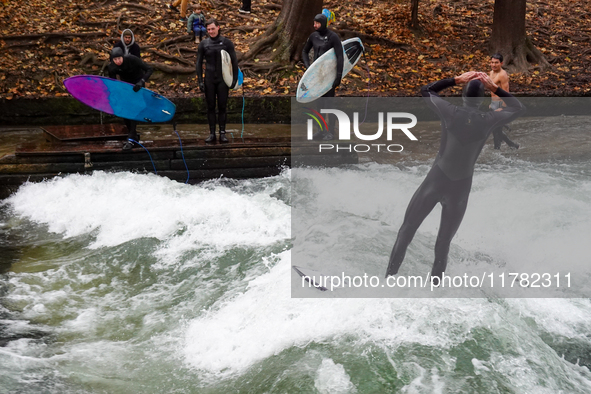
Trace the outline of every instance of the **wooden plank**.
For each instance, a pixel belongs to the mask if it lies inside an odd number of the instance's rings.
[[[53,126],[45,126],[40,128],[45,132],[52,137],[60,141],[82,141],[105,140],[126,140],[128,135],[127,127],[122,124],[97,124],[93,125],[75,125]]]
[[[251,157],[274,156],[279,156],[290,155],[292,149],[288,146],[272,146],[268,147],[234,147],[226,149],[206,150],[202,149],[198,150],[183,150],[185,159],[218,158],[228,158]],[[179,150],[175,152],[175,158],[181,158],[181,152]]]

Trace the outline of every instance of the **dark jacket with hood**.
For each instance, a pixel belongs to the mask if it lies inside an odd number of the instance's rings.
[[[123,55],[123,62],[121,66],[117,66],[114,61],[111,60],[108,69],[109,73],[109,77],[114,79],[118,74],[122,81],[135,84],[141,80],[147,81],[153,72],[152,68],[139,58],[133,55]],[[121,51],[118,47],[111,52],[111,56],[117,57],[122,55]]]
[[[115,44],[114,47],[118,47],[122,49],[125,55],[129,55],[129,54],[133,55],[137,57],[141,57],[140,46],[135,42],[135,38],[133,33],[130,29],[126,29],[121,33],[120,41]],[[130,45],[125,45],[124,36],[126,32],[130,33],[132,38]]]
[[[336,78],[333,86],[335,87],[339,85],[342,77],[344,62],[343,49],[341,41],[338,35],[334,32],[327,28],[328,21],[325,15],[319,13],[313,20],[321,23],[321,27],[310,35],[306,43],[302,52],[302,60],[307,69],[310,65],[309,53],[312,48],[314,49],[314,61],[332,48],[334,48],[337,60],[337,69]]]

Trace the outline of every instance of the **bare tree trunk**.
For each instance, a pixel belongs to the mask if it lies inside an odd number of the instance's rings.
[[[251,59],[258,53],[268,47],[272,46],[275,51],[273,53],[273,60],[285,63],[294,62],[300,60],[302,50],[309,35],[314,31],[313,22],[315,15],[321,13],[322,7],[322,0],[283,0],[282,8],[280,13],[276,20],[267,30],[258,42],[251,47],[244,57],[246,59]]]
[[[411,0],[411,18],[410,27],[413,29],[418,29],[419,27],[418,16],[418,12],[419,0]]]
[[[493,23],[490,44],[491,53],[499,53],[503,55],[504,59],[504,66],[515,72],[527,72],[533,65],[537,64],[542,68],[551,67],[542,54],[531,42],[527,36],[525,27],[526,5],[526,0],[495,0]]]

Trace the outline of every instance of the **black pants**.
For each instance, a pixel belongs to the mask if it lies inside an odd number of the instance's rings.
[[[432,277],[439,276],[446,270],[448,254],[451,242],[461,223],[466,209],[472,181],[472,177],[455,181],[450,180],[436,164],[430,171],[411,199],[406,212],[403,223],[398,233],[396,242],[392,250],[386,276],[396,274],[405,257],[406,251],[418,228],[437,203],[441,203],[442,207],[441,221],[435,247],[435,258],[431,273]]]
[[[327,132],[334,135],[334,131],[337,118],[331,114],[326,114],[325,117],[326,123],[327,121],[328,128]],[[329,97],[335,97],[336,93],[336,88],[333,88],[330,90],[322,96],[321,95],[322,98]]]
[[[124,119],[126,127],[127,127],[128,131],[128,138],[134,140],[134,141],[138,141],[138,135],[136,129],[137,126],[137,122],[133,120],[128,119]]]
[[[245,11],[251,11],[251,0],[243,0],[241,9]]]
[[[131,140],[137,141],[139,140],[138,135],[136,129],[137,125],[137,121],[132,120],[128,119],[124,119],[124,122],[128,130],[128,139],[133,139]],[[127,82],[135,85],[135,84],[141,80],[140,76],[139,79],[135,80],[125,80],[125,82]]]
[[[500,149],[503,141],[509,146],[514,148],[517,144],[508,138],[508,137],[503,131],[503,127],[495,129],[492,132],[493,135],[494,149]]]
[[[225,132],[227,115],[226,111],[227,107],[227,102],[229,93],[229,89],[223,80],[219,82],[215,83],[210,79],[206,79],[205,84],[205,94],[207,106],[207,113],[208,121],[211,133],[215,133],[216,125],[216,99],[217,97],[218,121],[220,132]]]

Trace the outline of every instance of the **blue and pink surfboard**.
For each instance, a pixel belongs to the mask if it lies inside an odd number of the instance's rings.
[[[137,93],[133,91],[133,85],[122,81],[94,75],[80,75],[64,79],[64,85],[73,97],[85,104],[97,110],[123,118],[144,122],[159,123],[171,120],[177,107],[166,98],[145,88],[141,88]]]

